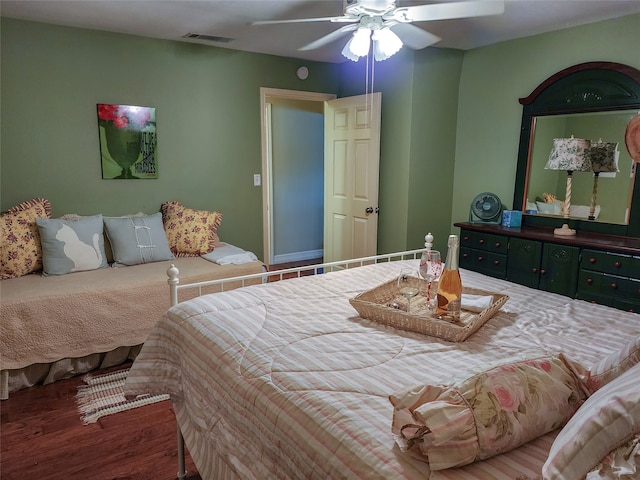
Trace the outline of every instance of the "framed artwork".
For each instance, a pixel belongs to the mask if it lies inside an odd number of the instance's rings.
[[[97,104],[98,119],[102,174],[102,179],[154,179],[158,177],[157,158],[156,109],[152,107],[108,104]]]

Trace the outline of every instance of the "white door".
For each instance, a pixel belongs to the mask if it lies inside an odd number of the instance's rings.
[[[272,191],[272,175],[270,123],[268,101],[269,97],[323,102],[325,107],[325,165],[325,180],[323,257],[326,261],[372,255],[377,254],[377,220],[379,145],[381,94],[365,95],[334,100],[336,95],[275,89],[261,87],[262,169],[264,262],[271,265],[273,258],[273,196],[287,193]],[[338,190],[351,191],[350,196],[357,202],[367,198],[367,206],[349,207],[356,215],[352,215],[348,222],[356,228],[344,228],[339,225],[340,211],[329,198]],[[340,170],[334,166],[341,162],[346,162],[347,150],[352,150],[353,172],[349,181],[340,176]],[[342,147],[342,160],[335,161],[329,154],[335,148],[340,151],[339,143]],[[339,141],[336,132],[346,139],[350,135],[351,140]],[[327,116],[332,116],[330,130],[327,121]],[[341,194],[337,194],[336,202],[345,203],[340,198]],[[366,208],[371,208],[373,212],[367,213]],[[337,234],[345,238],[334,238]],[[347,135],[347,130],[355,131]],[[331,225],[326,219],[332,219]],[[326,175],[331,170],[331,176]]]
[[[328,262],[368,256],[377,254],[378,198],[380,135],[381,93],[370,94],[325,101],[325,138],[324,253],[324,261]]]

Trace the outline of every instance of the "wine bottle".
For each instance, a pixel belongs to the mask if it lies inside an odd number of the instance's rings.
[[[450,235],[448,239],[448,248],[444,270],[439,280],[437,292],[437,298],[436,317],[453,321],[458,321],[460,317],[461,306],[462,286],[460,275],[458,268],[458,259],[459,239],[457,235]]]

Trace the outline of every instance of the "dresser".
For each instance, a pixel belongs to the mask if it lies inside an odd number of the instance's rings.
[[[619,236],[588,232],[578,232],[576,236],[556,236],[551,228],[532,226],[523,226],[519,228],[508,228],[497,225],[455,223],[460,229],[460,267],[534,288],[640,313],[640,238]]]

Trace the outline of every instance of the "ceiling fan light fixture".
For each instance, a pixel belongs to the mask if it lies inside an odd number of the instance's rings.
[[[351,48],[351,44],[353,37],[346,43],[346,44],[343,49],[342,48],[341,54],[348,59],[354,62],[358,61],[360,57],[352,53]]]
[[[374,56],[375,60],[380,61],[386,60],[398,52],[402,48],[403,42],[390,28],[386,27],[385,28],[374,30],[372,37],[374,45]]]
[[[354,33],[350,40],[347,43],[342,51],[342,55],[353,61],[358,61],[359,56],[360,57],[368,56],[370,45],[371,30],[366,27],[359,27]]]

